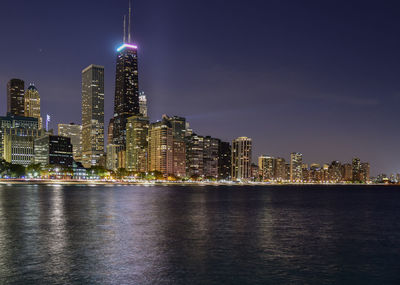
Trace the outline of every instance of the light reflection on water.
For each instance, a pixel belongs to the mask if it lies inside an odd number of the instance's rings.
[[[59,185],[1,185],[0,190],[0,284],[221,284],[354,283],[370,284],[399,282],[400,234],[400,189],[383,187],[356,188],[337,186],[250,187],[210,186],[203,187],[187,186],[99,186]]]

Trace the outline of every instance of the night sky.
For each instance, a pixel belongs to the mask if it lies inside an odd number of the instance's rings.
[[[400,3],[396,1],[335,1],[201,0],[135,0],[134,4],[133,37],[139,48],[139,85],[148,97],[150,118],[155,121],[163,114],[185,116],[197,134],[209,135],[230,141],[237,136],[253,137],[254,159],[261,154],[288,157],[289,153],[295,151],[302,152],[306,163],[323,163],[338,159],[348,163],[354,155],[371,163],[371,174],[400,172],[399,148],[400,60]],[[13,77],[22,78],[28,84],[33,81],[41,94],[42,115],[51,114],[53,129],[58,123],[81,122],[81,70],[91,63],[105,66],[105,128],[113,112],[116,49],[122,42],[122,14],[127,14],[128,0],[34,1],[1,0],[0,7],[0,114],[6,114],[6,82]]]

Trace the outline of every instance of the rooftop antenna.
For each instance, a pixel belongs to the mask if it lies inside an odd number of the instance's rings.
[[[123,23],[123,43],[126,43],[126,15],[124,15],[123,20],[124,18]]]
[[[130,45],[131,41],[131,1],[129,1],[129,11],[128,26],[128,42]]]

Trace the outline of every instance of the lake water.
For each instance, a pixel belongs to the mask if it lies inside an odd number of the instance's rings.
[[[0,185],[0,284],[289,284],[400,284],[400,187],[376,186],[203,186],[90,186]]]

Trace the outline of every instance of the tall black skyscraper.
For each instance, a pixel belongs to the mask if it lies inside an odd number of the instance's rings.
[[[20,79],[11,79],[7,84],[7,113],[11,115],[20,116],[24,116],[24,92],[25,94],[24,85],[24,81]]]
[[[131,9],[129,6],[128,37],[126,39],[125,30],[125,20],[124,23],[124,44],[117,49],[116,76],[114,108],[113,139],[113,143],[121,146],[125,149],[126,133],[126,126],[127,118],[131,116],[140,114],[139,101],[138,65],[137,46],[132,43],[131,38],[130,27]]]

